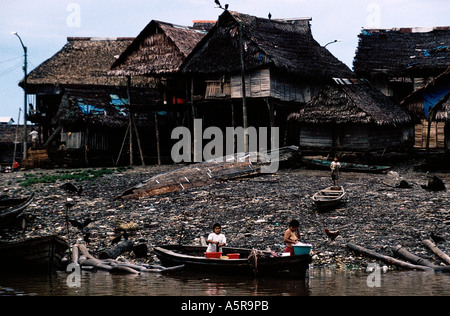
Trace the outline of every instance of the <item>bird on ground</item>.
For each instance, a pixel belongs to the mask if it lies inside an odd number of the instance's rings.
[[[430,235],[431,239],[436,243],[446,242],[445,241],[445,240],[442,236],[438,235],[434,232],[431,232]]]
[[[72,225],[80,230],[82,230],[88,226],[93,220],[91,218],[87,218],[83,223],[81,223],[77,220],[69,220],[69,221]]]
[[[327,235],[331,240],[332,241],[334,241],[336,238],[340,233],[339,231],[331,231],[326,228],[324,230]]]
[[[270,21],[272,17],[272,16],[270,12],[269,11],[268,18]]]
[[[64,183],[66,184],[61,185],[61,189],[62,189],[69,193],[75,193],[79,195],[81,195],[82,191],[83,191],[83,187],[81,185],[80,188],[78,188],[73,184],[70,182]]]
[[[91,234],[92,233],[88,232],[84,234],[83,239],[87,246],[89,244],[91,240],[90,239]]]
[[[113,245],[120,242],[122,239],[123,236],[124,240],[128,240],[128,235],[127,231],[124,231],[123,233],[116,237],[111,240],[111,244]]]

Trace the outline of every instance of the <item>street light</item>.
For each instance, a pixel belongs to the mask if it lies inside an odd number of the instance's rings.
[[[339,39],[337,39],[335,40],[330,42],[324,45],[323,47],[326,48],[326,46],[327,46],[334,43],[340,42],[343,40]]]
[[[24,74],[24,87],[23,85],[24,93],[24,125],[23,146],[23,160],[27,160],[27,106],[27,48],[24,44],[21,38],[18,34],[17,32],[13,32],[10,34],[17,36],[19,39],[21,44],[24,51],[24,68],[23,66]]]

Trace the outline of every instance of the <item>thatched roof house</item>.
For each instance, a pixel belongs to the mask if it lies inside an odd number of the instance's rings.
[[[289,119],[295,119],[302,123],[319,124],[371,124],[379,126],[394,126],[411,123],[411,116],[403,109],[399,106],[395,104],[388,98],[364,81],[335,78],[336,84],[330,85],[298,112],[291,115]]]
[[[300,123],[300,135],[299,144],[301,148],[346,151],[371,151],[398,148],[408,143],[411,131],[411,117],[404,109],[394,103],[388,98],[365,81],[335,78],[335,84],[329,85],[298,112],[290,115],[288,120]]]
[[[59,147],[62,142],[66,149],[78,149],[82,151],[84,161],[85,149],[91,153],[95,150],[117,152],[117,139],[123,138],[128,122],[127,104],[122,104],[121,108],[112,100],[116,97],[128,103],[127,92],[127,78],[109,75],[110,68],[117,58],[132,42],[134,38],[109,38],[69,37],[67,43],[60,51],[33,70],[27,78],[27,94],[35,94],[33,110],[28,117],[33,122],[38,124],[42,142],[52,150]],[[141,88],[151,91],[156,87],[155,79],[142,76],[134,76],[131,85],[132,91]],[[104,157],[100,157],[100,161],[105,161]]]
[[[227,10],[220,15],[217,23],[199,43],[181,66],[180,70],[191,81],[186,90],[192,92],[188,99],[192,100],[199,116],[204,118],[204,126],[217,126],[223,128],[229,126],[243,126],[243,91],[242,60],[244,65],[245,92],[248,126],[259,127],[279,127],[281,136],[280,145],[287,144],[286,116],[299,109],[300,105],[309,101],[334,77],[354,77],[353,72],[313,38],[311,31],[311,18],[279,19],[262,18]]]
[[[137,75],[167,75],[176,73],[184,60],[196,45],[207,33],[204,28],[197,28],[172,24],[160,21],[152,20],[144,29],[120,56],[112,65],[113,74],[120,76]]]
[[[332,54],[313,39],[310,26],[310,18],[285,20],[275,20],[262,18],[231,11],[225,11],[219,18],[218,22],[193,51],[182,67],[183,73],[199,73],[203,74],[239,72],[241,68],[239,44],[238,23],[242,23],[245,52],[245,66],[246,72],[271,66],[283,71],[308,79],[315,78],[319,79],[335,77],[347,77],[352,76],[351,70],[336,58]]]
[[[450,66],[450,26],[442,27],[420,28],[364,29],[359,36],[359,42],[354,62],[354,71],[358,76],[369,80],[386,95],[394,97],[396,101],[400,101],[431,78],[438,76]]]
[[[450,65],[450,27],[445,27],[423,28],[403,28],[381,29],[363,29],[359,37],[359,43],[354,62],[354,70],[359,76],[368,78],[378,73],[386,74],[392,77],[427,77],[433,74],[436,76],[444,71]]]
[[[68,42],[62,49],[53,56],[31,71],[27,79],[28,88],[31,93],[36,89],[43,89],[43,87],[52,87],[55,89],[67,85],[106,85],[115,86],[126,85],[126,80],[123,78],[111,76],[107,74],[111,66],[116,60],[116,56],[120,55],[131,43],[134,38],[101,38],[79,37],[68,37]],[[139,82],[139,85],[148,86],[149,82]]]

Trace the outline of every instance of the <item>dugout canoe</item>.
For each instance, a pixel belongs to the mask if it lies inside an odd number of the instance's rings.
[[[1,273],[13,271],[17,272],[51,274],[55,272],[61,263],[61,260],[69,246],[65,239],[53,235],[51,236],[37,237],[22,241],[6,242],[0,242],[0,271]]]
[[[345,162],[340,162],[341,168],[340,166],[339,171],[357,172],[366,173],[386,173],[393,168],[390,166],[369,165],[365,164],[360,164]],[[307,157],[302,157],[302,162],[310,166],[311,167],[319,169],[330,170],[331,161],[325,159],[321,159],[314,157]]]
[[[0,228],[5,228],[15,220],[32,201],[35,195],[33,192],[30,196],[22,198],[14,198],[4,197],[0,198]]]
[[[327,208],[336,206],[341,203],[346,193],[344,188],[341,186],[333,186],[319,191],[313,195],[312,199],[316,205],[320,208]]]
[[[223,274],[242,275],[259,277],[262,276],[269,276],[273,277],[284,276],[303,279],[306,277],[306,273],[312,260],[310,254],[305,255],[285,256],[274,256],[274,253],[265,251],[258,251],[250,249],[241,248],[223,247],[222,258],[205,258],[206,247],[200,246],[166,245],[156,247],[155,246],[154,251],[164,266],[175,266],[184,265],[184,271],[195,271],[210,272],[216,274]],[[239,252],[239,259],[222,259],[229,254],[235,254]]]

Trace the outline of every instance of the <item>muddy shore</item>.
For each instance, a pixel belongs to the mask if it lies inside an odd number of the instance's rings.
[[[438,263],[439,259],[423,246],[422,240],[429,238],[432,231],[446,239],[437,246],[448,253],[450,241],[450,173],[436,173],[446,183],[447,191],[432,192],[422,188],[420,184],[427,184],[426,173],[413,171],[412,165],[404,165],[393,168],[412,188],[394,188],[383,183],[386,178],[386,174],[342,173],[340,181],[348,193],[343,204],[331,211],[320,212],[310,199],[315,192],[332,184],[328,171],[302,168],[280,170],[277,174],[264,175],[248,179],[219,182],[210,185],[138,200],[114,201],[114,197],[131,187],[157,174],[179,168],[179,166],[154,166],[125,169],[112,169],[113,173],[72,182],[84,190],[80,195],[66,192],[61,187],[67,180],[21,186],[21,181],[31,177],[41,177],[78,171],[64,170],[32,170],[0,175],[0,194],[18,195],[36,191],[36,197],[25,213],[27,221],[24,237],[33,237],[52,234],[63,236],[71,243],[83,238],[83,233],[71,225],[68,235],[65,222],[66,200],[69,196],[75,201],[69,212],[70,218],[82,222],[88,218],[95,220],[86,227],[90,233],[88,249],[94,256],[111,247],[112,238],[119,236],[119,227],[128,227],[129,238],[137,244],[147,244],[149,251],[148,262],[156,260],[151,251],[155,245],[179,243],[200,244],[200,236],[208,236],[213,223],[220,222],[230,246],[264,249],[268,248],[280,252],[284,248],[283,235],[290,220],[297,219],[300,223],[302,241],[313,245],[314,256],[313,265],[344,269],[364,267],[370,260],[354,254],[346,248],[346,243],[351,242],[387,255],[392,255],[391,247],[402,245],[411,252]],[[0,231],[0,239],[11,240],[22,238],[22,230],[19,223],[16,227]],[[329,241],[323,229],[339,230],[340,234],[334,242]],[[126,257],[133,259],[132,253]]]

